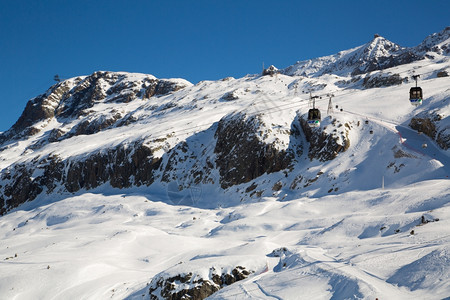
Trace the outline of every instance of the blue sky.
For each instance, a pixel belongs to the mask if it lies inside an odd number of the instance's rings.
[[[229,76],[239,77],[260,72],[263,63],[283,68],[302,60],[328,55],[361,45],[371,40],[375,32],[402,46],[415,46],[430,34],[440,31],[450,24],[450,1],[444,0],[410,1],[390,0],[368,1],[355,0],[349,1],[231,0],[227,1],[209,0],[182,1],[104,0],[0,0],[0,131],[7,130],[19,117],[29,99],[43,93],[54,83],[53,76],[58,73],[62,79],[89,74],[99,70],[138,72],[152,74],[160,78],[182,77],[194,83],[203,80],[214,80]]]

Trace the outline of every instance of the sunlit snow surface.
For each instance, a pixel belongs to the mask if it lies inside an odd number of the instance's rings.
[[[301,91],[322,84],[328,85],[316,92],[323,96],[316,104],[323,112],[323,128],[332,122],[326,113],[328,102],[327,93],[334,93],[332,115],[350,126],[350,148],[334,160],[323,163],[303,157],[288,175],[282,172],[265,175],[255,180],[259,187],[267,187],[260,198],[245,196],[242,192],[249,183],[221,191],[218,183],[198,186],[189,191],[179,192],[177,182],[122,190],[112,189],[108,185],[75,194],[43,195],[0,218],[0,299],[140,299],[149,297],[147,284],[160,272],[199,271],[215,266],[243,265],[256,272],[249,277],[225,288],[210,297],[216,299],[440,299],[450,297],[450,215],[449,152],[441,149],[427,137],[408,128],[409,120],[420,111],[435,110],[445,117],[440,125],[450,127],[450,79],[436,77],[436,70],[449,68],[448,58],[443,58],[440,63],[420,62],[388,71],[408,76],[412,67],[424,75],[420,83],[425,92],[424,104],[416,108],[409,104],[408,93],[411,83],[392,87],[363,90],[358,88],[346,90],[338,87],[342,77],[328,75],[313,79],[280,75],[269,77],[250,76],[214,82],[206,81],[160,98],[115,105],[116,109],[135,115],[141,121],[126,127],[115,128],[88,136],[79,136],[46,146],[35,152],[23,152],[30,141],[18,142],[1,153],[1,168],[19,159],[26,161],[42,153],[56,153],[64,157],[80,155],[138,139],[155,139],[168,136],[167,143],[171,146],[197,133],[195,144],[212,143],[216,123],[225,115],[238,111],[263,115],[262,120],[281,130],[289,129],[297,114],[305,114],[309,108],[308,96]],[[272,185],[282,179],[293,183],[298,175],[318,179],[306,188],[291,188],[287,185],[277,192],[272,191]],[[268,142],[278,140],[280,149],[290,140],[274,130],[266,137]],[[238,94],[239,100],[225,101],[221,97],[230,90]],[[400,157],[389,167],[397,150],[407,153],[410,157]],[[158,111],[168,103],[176,103],[173,109]],[[96,108],[100,113],[113,107],[105,105]],[[46,124],[49,130],[61,124]]]

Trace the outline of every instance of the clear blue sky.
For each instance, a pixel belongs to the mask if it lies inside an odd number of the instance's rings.
[[[191,1],[157,0],[0,0],[0,131],[7,130],[19,117],[29,99],[43,93],[54,83],[53,76],[57,74],[64,78],[90,74],[98,70],[138,72],[152,74],[160,78],[181,77],[195,83],[201,80],[214,80],[229,76],[238,77],[261,72],[262,62],[284,68],[298,61],[336,53],[369,42],[376,33],[402,46],[415,46],[430,34],[440,31],[450,24],[450,0],[377,0],[371,1],[353,0],[349,1],[237,0],[195,0]]]

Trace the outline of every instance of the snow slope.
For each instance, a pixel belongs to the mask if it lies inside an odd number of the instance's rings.
[[[449,150],[443,150],[434,140],[409,128],[410,119],[421,113],[433,111],[444,117],[439,121],[440,130],[450,129],[450,77],[437,78],[436,74],[444,69],[450,72],[450,57],[434,52],[433,57],[373,72],[367,76],[400,74],[403,84],[363,89],[363,78],[353,81],[350,75],[342,73],[309,78],[298,75],[249,76],[189,84],[183,81],[186,87],[169,94],[119,103],[106,100],[90,108],[90,118],[109,117],[118,112],[137,121],[125,126],[113,126],[96,133],[75,136],[50,143],[46,140],[52,130],[63,128],[68,133],[79,125],[82,119],[55,119],[37,124],[42,129],[38,134],[2,146],[0,166],[4,171],[15,163],[30,164],[49,153],[68,159],[77,159],[120,145],[142,140],[155,148],[155,155],[167,159],[167,151],[186,141],[193,158],[182,161],[170,174],[174,179],[168,182],[157,180],[152,185],[117,189],[106,183],[92,189],[83,189],[71,194],[60,185],[50,194],[42,193],[34,200],[21,205],[0,218],[0,299],[150,299],[149,290],[158,278],[191,273],[206,280],[213,270],[224,273],[240,265],[251,271],[247,278],[227,286],[209,297],[213,299],[440,299],[450,297],[450,219]],[[206,164],[207,158],[214,158],[215,133],[220,120],[234,115],[239,112],[258,117],[258,138],[283,150],[304,147],[296,156],[292,168],[263,175],[250,181],[222,189],[219,183],[220,173],[215,169],[209,174],[211,181],[196,183],[185,173],[195,166],[196,161]],[[305,134],[289,135],[310,107],[308,90],[321,97],[315,104],[323,113],[322,128],[327,135],[338,131],[347,132],[350,147],[332,160],[309,159]],[[408,99],[412,70],[421,75],[420,85],[424,91],[424,105],[417,107],[410,106]],[[121,73],[128,82],[143,81],[149,75]],[[191,284],[178,282],[177,289],[189,288]],[[331,93],[333,111],[326,114]],[[39,177],[41,170],[37,167],[31,177]]]

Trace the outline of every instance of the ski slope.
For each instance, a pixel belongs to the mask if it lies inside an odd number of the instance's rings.
[[[350,147],[335,159],[324,162],[308,159],[306,150],[299,158],[291,171],[266,174],[250,182],[222,190],[218,182],[196,186],[197,190],[178,190],[184,178],[166,184],[159,182],[152,185],[119,190],[105,184],[95,189],[39,195],[36,200],[22,205],[0,218],[0,299],[149,299],[149,283],[158,276],[194,273],[206,279],[210,268],[229,269],[241,264],[253,272],[248,278],[227,286],[208,299],[442,299],[450,296],[450,217],[449,150],[442,150],[431,138],[409,129],[409,120],[420,112],[436,109],[444,116],[442,126],[450,126],[450,77],[436,78],[436,70],[450,69],[448,58],[433,64],[426,60],[387,70],[406,76],[413,69],[424,74],[420,84],[425,94],[424,105],[412,107],[407,99],[410,83],[389,87],[364,89],[359,85],[339,87],[343,77],[326,75],[314,79],[297,76],[247,76],[243,78],[201,82],[151,102],[105,103],[94,108],[98,113],[108,113],[113,107],[140,120],[130,126],[113,128],[101,133],[79,136],[56,143],[50,143],[35,151],[26,150],[42,136],[61,125],[56,123],[44,124],[42,134],[8,146],[1,153],[1,167],[5,168],[14,161],[27,162],[46,153],[56,153],[64,157],[80,157],[104,148],[141,139],[155,140],[165,136],[168,149],[182,141],[190,142],[199,158],[204,148],[211,152],[217,123],[223,117],[239,111],[262,116],[266,123],[281,131],[290,129],[297,115],[305,115],[310,107],[307,90],[316,86],[314,93],[324,97],[316,102],[323,115],[322,127],[332,131],[333,118],[348,124]],[[267,137],[268,141],[277,141],[280,148],[291,143],[290,137],[273,131]],[[244,192],[253,182],[261,188],[260,196],[250,196]],[[333,93],[333,113],[326,115],[329,93]],[[225,101],[223,96],[230,92],[235,93],[239,100]],[[278,181],[284,183],[277,192],[272,188]],[[163,156],[167,149],[162,146],[159,155]]]

